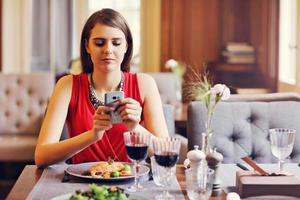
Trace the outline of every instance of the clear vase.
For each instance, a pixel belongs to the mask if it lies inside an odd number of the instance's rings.
[[[210,132],[206,133],[208,132],[203,132],[202,135],[202,150],[206,156],[207,155],[211,152],[211,139],[212,133]]]

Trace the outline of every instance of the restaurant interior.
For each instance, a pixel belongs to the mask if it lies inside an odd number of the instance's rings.
[[[231,193],[233,197],[237,192],[242,198],[261,195],[282,195],[300,197],[300,179],[291,179],[294,185],[279,185],[283,192],[277,193],[274,185],[265,183],[267,189],[263,192],[259,190],[259,184],[252,190],[243,185],[243,179],[236,178],[245,175],[236,172],[238,168],[229,170],[232,177],[222,179],[229,165],[241,164],[251,166],[244,157],[250,158],[262,168],[276,164],[277,158],[273,155],[271,129],[295,130],[291,152],[282,160],[291,165],[292,176],[300,172],[292,165],[300,162],[300,73],[300,54],[298,50],[300,31],[300,0],[123,0],[0,0],[0,47],[0,199],[40,199],[34,196],[34,186],[43,175],[43,171],[35,170],[34,151],[49,99],[58,80],[65,75],[83,73],[80,61],[80,39],[83,26],[89,16],[96,11],[105,8],[112,8],[121,13],[127,21],[133,36],[133,53],[129,72],[149,74],[155,81],[162,100],[164,115],[170,137],[179,138],[180,144],[176,169],[176,174],[183,196],[175,196],[175,199],[193,199],[187,191],[187,172],[183,172],[188,160],[192,163],[193,155],[198,149],[203,151],[209,166],[211,153],[217,163],[212,164],[215,176],[220,178],[222,183],[215,181],[212,187],[213,195],[210,199],[228,199]],[[205,103],[207,96],[194,95],[198,92],[196,88],[206,77],[210,84],[210,89],[214,89],[215,84],[224,84],[220,99],[208,99],[216,102],[210,116]],[[61,140],[68,139],[68,129],[64,127]],[[223,188],[227,184],[237,189],[232,192]],[[228,86],[231,95],[225,98],[225,90]],[[205,137],[204,133],[209,129],[213,134]],[[211,143],[208,150],[205,141]],[[29,181],[29,174],[35,179]],[[31,185],[25,187],[24,181]],[[274,180],[281,183],[279,178]],[[291,176],[281,175],[286,178]]]

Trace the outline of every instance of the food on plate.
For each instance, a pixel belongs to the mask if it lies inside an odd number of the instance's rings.
[[[89,185],[90,190],[78,190],[68,199],[71,200],[128,200],[127,196],[129,195],[124,193],[124,189],[115,186],[108,188],[110,187],[102,186],[98,186],[94,183]]]
[[[109,162],[101,161],[96,165],[92,166],[88,171],[91,176],[97,178],[106,178],[108,179],[113,177],[128,176],[132,176],[132,174],[131,167],[127,164],[126,164],[119,162]]]

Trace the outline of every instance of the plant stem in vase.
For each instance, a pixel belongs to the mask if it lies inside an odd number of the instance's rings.
[[[206,156],[209,152],[210,154],[211,149],[211,145],[210,142],[212,134],[211,132],[206,133],[207,132],[202,133],[202,150]]]

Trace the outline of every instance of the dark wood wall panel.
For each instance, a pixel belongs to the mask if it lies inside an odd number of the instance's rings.
[[[250,40],[250,14],[249,5],[251,0],[222,0],[221,3],[221,13],[222,40],[224,46],[225,46],[227,42],[233,42],[231,41],[240,42],[246,42]]]
[[[202,68],[204,63],[219,62],[221,52],[225,47],[228,42],[247,42],[254,46],[256,53],[256,64],[252,66],[263,78],[266,87],[276,91],[278,68],[277,58],[278,60],[278,24],[279,0],[183,0],[162,0],[162,22],[161,61],[162,71],[166,70],[163,67],[166,60],[173,58],[184,62],[190,65]]]
[[[204,0],[164,0],[162,3],[162,23],[161,60],[162,71],[164,71],[163,67],[166,60],[173,58],[194,66],[201,66],[206,62],[217,59],[219,53],[220,33],[219,19],[220,15],[219,11],[220,7],[219,0],[212,0],[208,1]]]

